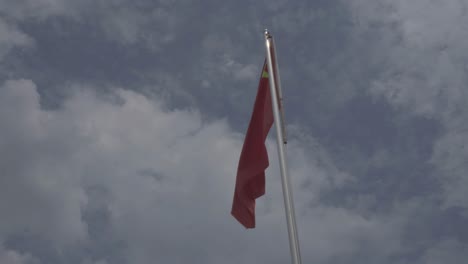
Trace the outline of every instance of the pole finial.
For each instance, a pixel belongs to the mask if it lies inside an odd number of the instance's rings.
[[[265,29],[264,32],[266,38],[271,38],[272,37],[269,31],[267,30],[269,29]]]

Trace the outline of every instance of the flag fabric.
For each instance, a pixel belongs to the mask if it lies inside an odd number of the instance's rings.
[[[265,62],[262,71],[253,111],[245,138],[238,166],[234,195],[231,214],[246,228],[255,228],[255,200],[265,194],[265,171],[269,164],[268,156],[265,144],[266,139],[274,120],[273,116],[267,66],[266,60]]]

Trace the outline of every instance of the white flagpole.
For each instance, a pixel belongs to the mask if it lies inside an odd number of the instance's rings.
[[[292,264],[301,264],[300,250],[295,217],[294,206],[292,195],[292,191],[290,189],[290,182],[285,154],[285,146],[287,141],[285,135],[285,129],[283,121],[284,115],[282,114],[283,108],[281,104],[281,114],[280,111],[280,105],[282,98],[281,83],[280,85],[277,63],[277,58],[275,52],[274,44],[272,35],[265,29],[265,38],[267,61],[270,89],[274,119],[277,136],[278,153],[280,165],[282,186],[288,230],[290,249],[292,261]]]

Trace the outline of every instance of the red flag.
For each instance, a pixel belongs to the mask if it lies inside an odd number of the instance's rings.
[[[247,228],[255,228],[255,199],[265,194],[265,170],[269,165],[268,155],[265,144],[266,138],[274,120],[273,116],[268,74],[266,61],[265,61],[262,72],[253,111],[247,132],[239,161],[233,202],[231,214],[243,225]]]

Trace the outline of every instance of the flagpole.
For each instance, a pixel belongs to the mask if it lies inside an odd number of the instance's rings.
[[[278,152],[280,165],[282,186],[288,230],[290,250],[292,260],[292,264],[301,264],[300,250],[295,217],[294,206],[292,195],[292,191],[290,189],[290,182],[285,154],[285,146],[287,141],[285,137],[284,121],[283,108],[281,103],[282,97],[281,85],[279,79],[276,54],[272,35],[265,29],[265,38],[267,61],[271,96],[277,139]]]

